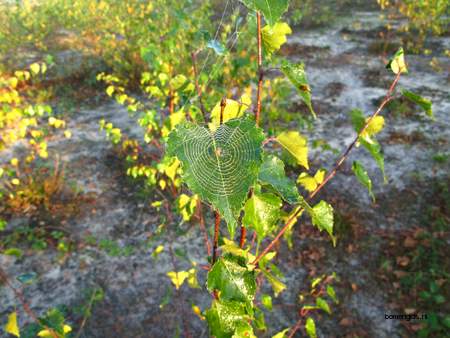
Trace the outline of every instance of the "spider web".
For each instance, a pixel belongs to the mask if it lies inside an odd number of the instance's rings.
[[[169,135],[168,152],[180,160],[183,168],[183,179],[194,193],[199,194],[203,200],[207,200],[218,210],[228,223],[230,231],[233,235],[236,223],[236,219],[251,186],[255,183],[262,160],[262,153],[261,146],[264,136],[262,130],[256,127],[253,121],[246,119],[233,119],[222,125],[214,132],[204,127],[191,123],[184,123]]]

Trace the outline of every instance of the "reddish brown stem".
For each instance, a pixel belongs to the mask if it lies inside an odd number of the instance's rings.
[[[224,124],[223,123],[223,120],[224,112],[227,102],[226,103],[226,99],[227,98],[223,97],[220,104],[221,109],[220,114],[220,125]]]
[[[212,264],[216,263],[217,255],[218,242],[219,236],[219,232],[220,224],[221,220],[220,215],[218,211],[215,211],[215,221],[214,236],[213,247]]]
[[[204,120],[206,119],[206,110],[203,104],[202,96],[202,92],[199,83],[198,76],[199,76],[197,68],[196,58],[196,54],[194,51],[191,55],[193,67],[194,76],[195,84],[196,89],[202,115]]]
[[[262,62],[263,58],[262,57],[262,45],[261,22],[261,14],[258,10],[257,15],[257,33],[258,55],[258,80],[257,99],[255,113],[255,119],[257,126],[259,123],[261,111],[261,101],[263,81],[264,73],[263,74]]]
[[[394,80],[389,89],[384,99],[378,108],[366,121],[364,126],[359,132],[355,138],[345,151],[340,157],[336,163],[334,167],[327,175],[324,180],[314,191],[310,193],[306,200],[309,201],[322,189],[329,180],[335,176],[338,170],[345,161],[352,150],[358,141],[361,135],[368,127],[373,118],[375,118],[382,110],[386,105],[389,102],[393,99],[393,92],[400,78],[400,72]],[[300,208],[291,216],[283,227],[272,241],[258,256],[252,264],[257,264],[273,247],[280,239],[284,233],[288,230],[297,217],[303,210],[303,208]]]
[[[244,248],[245,243],[246,241],[246,237],[247,231],[245,226],[241,226],[240,241],[240,248]]]
[[[200,200],[198,200],[197,203],[197,209],[200,228],[203,234],[206,248],[208,257],[209,256],[211,256],[211,249],[210,242],[208,236],[207,230],[206,229],[203,215],[202,204]]]
[[[55,331],[47,326],[42,324],[35,313],[32,311],[22,292],[14,287],[5,271],[1,268],[0,269],[0,280],[3,280],[6,285],[12,290],[15,296],[20,302],[21,303],[24,310],[28,315],[36,324],[44,326],[44,327],[53,337],[54,338],[58,338],[58,336]]]

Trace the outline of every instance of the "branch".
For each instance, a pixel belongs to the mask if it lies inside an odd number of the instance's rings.
[[[258,80],[257,101],[255,113],[255,120],[257,125],[259,124],[261,109],[261,103],[262,89],[264,73],[263,74],[262,62],[263,58],[262,57],[262,45],[261,22],[261,14],[258,10],[257,15],[257,32],[258,54],[258,72],[259,76]]]
[[[306,201],[310,201],[326,184],[330,180],[335,176],[338,170],[348,157],[351,151],[354,147],[362,134],[368,127],[373,118],[380,114],[380,113],[389,101],[390,102],[393,98],[393,93],[396,86],[400,78],[401,73],[398,73],[396,77],[392,83],[384,99],[376,111],[367,119],[365,124],[361,130],[360,130],[355,138],[352,143],[348,146],[346,150],[341,156],[336,163],[334,167],[327,175],[322,183],[312,192],[309,195],[306,199]],[[283,227],[272,241],[258,256],[252,264],[257,264],[273,247],[280,239],[283,234],[290,228],[292,224],[304,209],[300,208],[291,216]]]
[[[221,220],[220,215],[218,211],[215,211],[215,220],[214,235],[213,248],[212,265],[216,262],[217,256],[218,241],[219,237],[219,232],[220,222]]]
[[[209,240],[207,231],[205,225],[202,207],[202,203],[199,198],[199,200],[197,202],[197,209],[200,228],[203,234],[207,252],[208,257],[209,256],[211,256],[211,248]]]
[[[54,330],[54,329],[50,328],[47,326],[41,323],[37,316],[31,309],[22,292],[14,287],[11,282],[6,272],[0,267],[0,279],[4,281],[8,287],[12,290],[15,296],[20,302],[21,303],[24,310],[28,315],[36,324],[41,325],[50,333],[53,338],[58,338],[58,336]]]

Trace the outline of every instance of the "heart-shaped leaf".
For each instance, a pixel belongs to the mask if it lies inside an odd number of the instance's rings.
[[[249,191],[250,187],[255,184],[262,161],[262,150],[261,146],[264,136],[262,130],[257,127],[254,122],[245,118],[229,120],[213,132],[208,129],[189,122],[180,124],[169,136],[168,145],[168,155],[177,157],[182,164],[183,174],[183,179],[191,190],[205,201],[209,201],[219,212],[227,222],[231,236],[234,236],[237,218]]]

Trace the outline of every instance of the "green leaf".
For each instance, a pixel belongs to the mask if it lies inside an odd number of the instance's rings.
[[[339,303],[339,302],[336,295],[334,288],[330,285],[327,285],[327,286],[326,290],[329,297],[337,304]]]
[[[384,156],[383,156],[380,144],[375,140],[373,139],[365,140],[367,139],[360,139],[361,144],[365,147],[374,159],[376,162],[383,176],[385,182],[387,182],[387,178],[385,174],[384,161]]]
[[[248,323],[242,323],[236,328],[235,332],[232,337],[233,338],[257,338],[254,333],[252,326]]]
[[[217,290],[220,292],[219,296],[221,300],[234,300],[244,302],[248,301],[249,302],[253,300],[256,290],[256,282],[254,272],[241,265],[233,258],[229,256],[224,256],[216,262],[208,273],[207,278],[207,287],[210,292]]]
[[[264,184],[268,184],[272,186],[280,195],[287,202],[292,204],[297,202],[299,197],[298,189],[293,181],[286,177],[285,172],[284,162],[277,157],[272,155],[264,156],[264,161],[260,169],[259,176],[259,180]]]
[[[361,110],[357,109],[354,109],[350,111],[351,122],[356,132],[359,133],[360,131],[364,126],[366,121],[364,116]]]
[[[247,200],[244,209],[245,213],[242,222],[245,225],[256,230],[258,241],[262,241],[266,237],[271,234],[276,227],[276,223],[280,217],[280,211],[282,204],[281,199],[276,195],[269,193],[264,193],[260,194],[254,193],[251,198]]]
[[[16,258],[21,258],[23,255],[23,251],[21,249],[17,248],[9,248],[4,251],[3,254],[18,257]]]
[[[306,104],[315,119],[316,115],[313,109],[311,101],[311,90],[307,79],[306,74],[303,63],[294,64],[284,60],[281,66],[281,70],[286,76],[294,86],[297,90],[304,103]]]
[[[333,207],[326,202],[322,200],[312,208],[310,210],[306,210],[309,212],[312,219],[312,223],[321,231],[324,230],[328,233],[332,240],[334,245],[336,245],[336,239],[333,233],[334,218],[333,211]]]
[[[271,311],[273,307],[272,302],[272,298],[271,296],[266,294],[262,294],[261,298],[261,302],[265,308]]]
[[[316,327],[314,320],[310,317],[308,317],[305,324],[305,328],[306,332],[310,338],[317,338]]]
[[[2,231],[6,228],[7,224],[7,222],[5,220],[1,219],[0,220],[0,231]]]
[[[367,172],[363,166],[359,161],[354,161],[352,167],[352,169],[359,182],[368,189],[369,194],[374,202],[375,202],[375,197],[372,191],[372,182]]]
[[[391,69],[392,70],[394,74],[403,73],[408,73],[408,72],[404,57],[404,51],[402,47],[401,47],[389,61],[386,67],[387,69]]]
[[[240,302],[232,301],[224,301],[214,300],[210,309],[206,310],[205,316],[207,320],[211,335],[217,338],[229,338],[234,334],[238,327],[242,325],[245,326],[250,318],[246,313],[245,304]]]
[[[286,35],[292,34],[292,31],[288,24],[283,22],[279,22],[272,26],[271,25],[267,25],[261,30],[262,40],[264,50],[269,56],[280,49],[283,44],[286,43],[287,39]]]
[[[286,289],[286,285],[269,272],[267,270],[261,269],[262,272],[267,279],[268,281],[271,285],[275,295],[275,297],[279,297],[277,296]]]
[[[277,140],[296,160],[299,165],[301,165],[307,169],[309,169],[308,158],[308,149],[307,142],[306,138],[302,136],[299,132],[293,131],[284,132],[277,136]]]
[[[430,118],[434,118],[434,115],[432,109],[432,102],[428,99],[424,98],[421,96],[405,89],[402,90],[402,95],[413,102],[414,103],[420,106]]]
[[[240,0],[250,9],[256,11],[261,11],[263,14],[265,19],[269,25],[273,25],[279,21],[283,14],[288,10],[289,0]]]
[[[248,119],[234,119],[223,124],[214,132],[189,122],[178,125],[176,129],[170,133],[168,143],[168,155],[177,157],[182,164],[183,174],[183,180],[194,193],[199,195],[202,200],[208,201],[216,208],[226,221],[232,238],[236,228],[237,218],[250,188],[255,183],[262,160],[262,151],[261,146],[264,136],[262,130],[257,127],[254,122]]]
[[[322,298],[321,297],[317,297],[316,299],[316,303],[317,307],[323,310],[329,314],[331,314],[331,310],[327,302]]]

